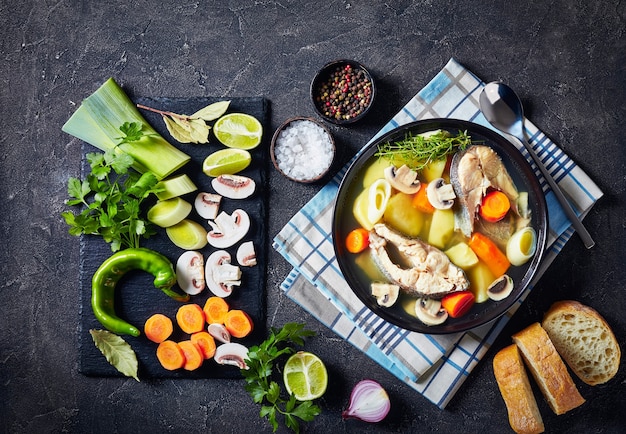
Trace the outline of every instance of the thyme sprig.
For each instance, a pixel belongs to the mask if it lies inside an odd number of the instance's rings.
[[[439,130],[432,134],[415,134],[408,132],[403,140],[399,140],[391,142],[386,142],[378,146],[378,150],[375,155],[380,158],[385,158],[391,161],[396,165],[406,164],[410,168],[419,172],[431,163],[437,161],[444,159],[449,155],[459,150],[463,150],[472,143],[471,137],[467,133],[467,131],[461,131],[454,137],[450,132],[443,130]]]

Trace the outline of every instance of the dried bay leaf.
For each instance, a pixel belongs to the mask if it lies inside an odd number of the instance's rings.
[[[198,119],[202,119],[205,121],[211,121],[217,119],[225,113],[229,106],[230,101],[220,101],[211,104],[201,109],[190,116],[190,118]]]
[[[207,143],[210,127],[203,121],[205,120],[170,116],[163,115],[163,119],[168,130],[174,139],[182,143]]]
[[[119,336],[106,330],[101,330],[91,329],[89,331],[96,346],[102,353],[110,364],[116,368],[121,373],[138,381],[140,381],[138,377],[138,363],[136,355],[130,345]]]

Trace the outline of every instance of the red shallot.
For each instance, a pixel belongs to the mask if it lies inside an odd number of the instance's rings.
[[[344,420],[350,418],[356,418],[366,422],[378,422],[384,419],[390,411],[390,402],[388,394],[382,386],[377,382],[373,380],[363,380],[356,384],[351,393],[349,407],[341,413]]]

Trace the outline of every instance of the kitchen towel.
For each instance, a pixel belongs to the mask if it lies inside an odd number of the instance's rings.
[[[492,344],[509,319],[519,307],[535,284],[574,232],[556,198],[521,144],[514,140],[515,145],[531,164],[539,179],[546,196],[550,227],[547,249],[542,264],[527,290],[513,307],[500,319],[467,332],[450,335],[429,335],[404,330],[383,320],[369,310],[353,293],[342,276],[335,258],[331,234],[333,209],[339,186],[349,163],[300,210],[274,238],[273,246],[294,268],[280,286],[287,296],[336,333],[362,351],[394,375],[440,408],[444,408]],[[421,90],[373,137],[369,143],[387,132],[412,121],[433,118],[452,118],[471,121],[495,130],[480,112],[478,100],[485,83],[452,58],[441,71]],[[580,215],[584,216],[603,194],[595,184],[560,148],[526,119],[525,132],[538,156],[571,200]]]

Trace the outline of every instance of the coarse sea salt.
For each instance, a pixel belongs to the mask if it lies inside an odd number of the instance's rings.
[[[304,181],[311,180],[320,176],[327,171],[332,162],[334,152],[331,138],[324,128],[309,120],[294,120],[278,134],[274,146],[274,157],[279,169],[289,177]]]

